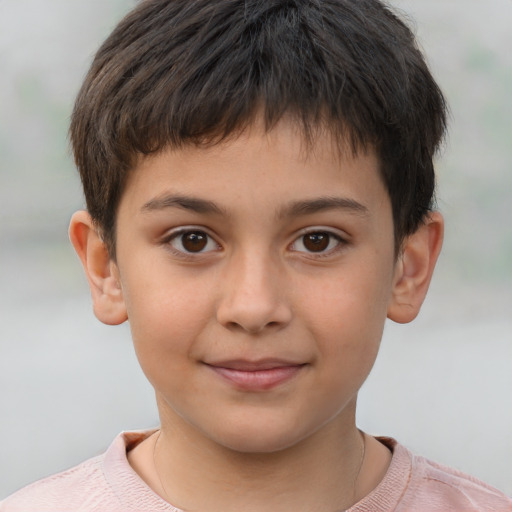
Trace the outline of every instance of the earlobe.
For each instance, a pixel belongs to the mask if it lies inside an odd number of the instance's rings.
[[[119,325],[128,319],[117,266],[111,259],[106,246],[99,234],[89,214],[85,211],[78,211],[72,217],[69,229],[69,237],[83,265],[90,287],[94,312],[97,318],[102,322],[109,325]]]
[[[407,323],[413,320],[418,314],[427,292],[442,245],[444,229],[444,223],[442,215],[438,212],[432,212],[419,227],[416,232],[411,235],[405,240],[402,251],[396,264],[392,293],[388,309],[388,318],[398,323]]]

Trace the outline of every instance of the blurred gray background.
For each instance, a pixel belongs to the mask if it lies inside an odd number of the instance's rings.
[[[26,483],[75,464],[104,450],[119,431],[154,426],[158,421],[152,393],[135,361],[127,326],[105,327],[92,315],[85,279],[67,239],[67,224],[71,213],[83,205],[79,182],[67,149],[66,133],[73,99],[98,44],[135,2],[131,0],[0,0],[0,499]],[[408,326],[387,325],[380,357],[360,396],[359,426],[371,433],[395,436],[414,451],[470,473],[512,495],[512,54],[512,0],[397,0],[391,3],[413,18],[419,39],[453,110],[450,136],[439,164],[439,206],[447,220],[446,242],[432,288],[419,320]]]

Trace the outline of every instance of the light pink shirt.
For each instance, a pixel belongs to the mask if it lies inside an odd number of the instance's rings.
[[[128,464],[126,452],[152,433],[151,431],[121,433],[103,455],[93,458],[69,470],[36,482],[22,489],[0,503],[0,512],[181,512],[166,502],[150,489]],[[412,455],[406,448],[389,438],[380,438],[393,452],[391,464],[383,480],[374,491],[350,508],[348,512],[448,512],[452,511],[475,512],[512,512],[512,500],[497,490],[463,473],[440,465],[421,457]]]

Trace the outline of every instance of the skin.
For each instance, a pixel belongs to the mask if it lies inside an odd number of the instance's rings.
[[[184,511],[339,510],[351,506],[378,485],[389,465],[390,453],[381,443],[366,435],[364,446],[355,424],[356,395],[375,362],[386,317],[405,323],[415,318],[424,299],[442,242],[443,222],[438,212],[430,215],[416,233],[406,239],[398,259],[394,253],[393,224],[390,200],[380,176],[374,151],[354,155],[334,149],[330,137],[319,137],[308,150],[293,123],[285,119],[267,134],[258,123],[234,138],[210,147],[187,146],[141,159],[130,176],[119,206],[117,221],[117,262],[111,260],[87,212],[77,212],[71,222],[70,235],[88,276],[96,315],[104,323],[117,324],[129,320],[138,360],[156,393],[162,429],[128,453],[130,464],[154,491]],[[263,366],[261,381],[247,385],[227,379],[223,371],[241,363]],[[268,387],[268,365],[285,367],[285,379]]]

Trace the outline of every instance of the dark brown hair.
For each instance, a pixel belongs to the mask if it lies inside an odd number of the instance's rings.
[[[307,140],[315,128],[324,125],[340,142],[349,141],[354,151],[374,146],[380,159],[382,175],[391,199],[397,248],[405,236],[414,232],[432,207],[435,184],[433,157],[442,139],[446,124],[446,105],[442,94],[431,75],[410,29],[383,2],[372,0],[144,0],[122,20],[98,51],[77,98],[70,128],[70,139],[82,181],[88,210],[102,233],[111,255],[115,258],[115,227],[116,211],[127,176],[138,157],[188,143],[215,143],[235,133],[263,114],[267,129],[271,129],[284,114],[290,114],[300,125]]]

